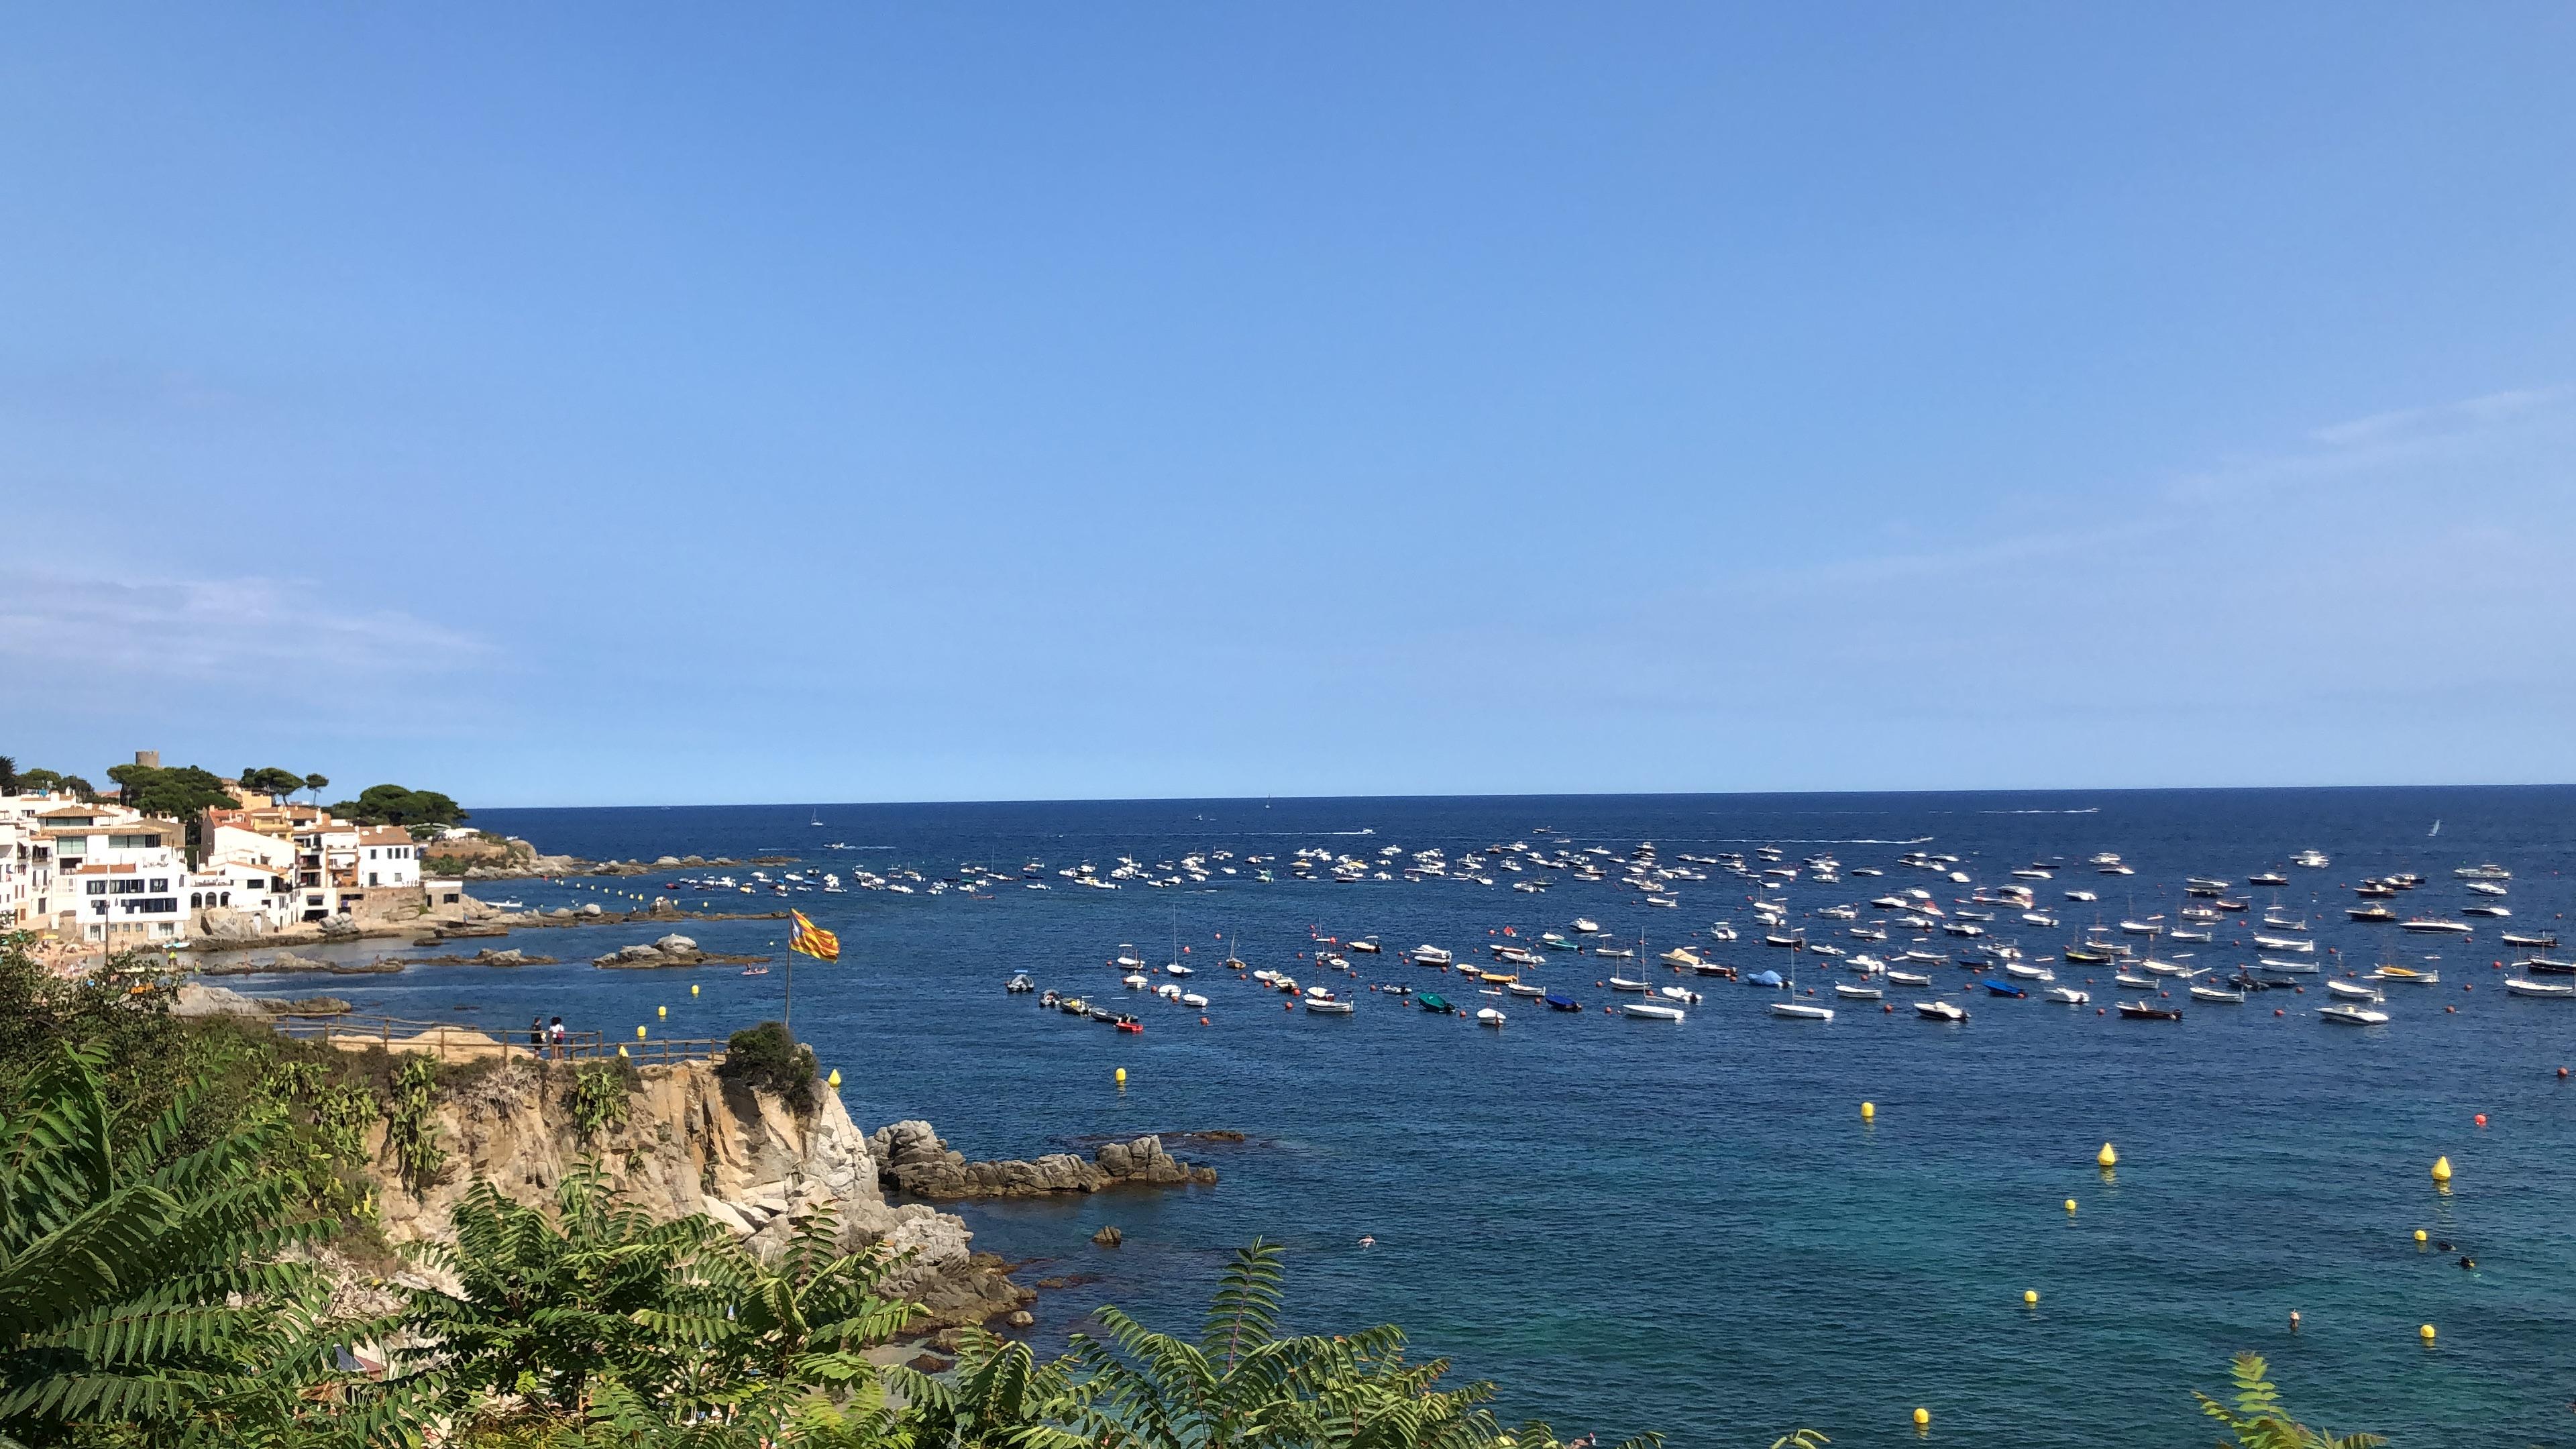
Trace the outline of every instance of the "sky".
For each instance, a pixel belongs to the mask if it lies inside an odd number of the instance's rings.
[[[2560,5],[788,5],[724,8],[575,5],[13,7],[0,28],[0,754],[93,776],[141,747],[227,772],[256,764],[446,790],[471,806],[1180,796],[2570,782],[2576,765],[2576,11]]]

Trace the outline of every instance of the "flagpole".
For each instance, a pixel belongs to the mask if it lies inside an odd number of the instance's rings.
[[[786,997],[782,1017],[782,1025],[789,1028],[792,1038],[793,960],[798,951],[790,949],[786,975]]]

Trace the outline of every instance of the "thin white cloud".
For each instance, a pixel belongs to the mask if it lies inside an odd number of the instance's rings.
[[[196,579],[114,578],[41,569],[0,569],[0,666],[49,670],[78,680],[171,683],[288,681],[326,675],[440,673],[476,662],[488,653],[480,640],[408,613],[355,601],[307,580],[259,576]]]
[[[2232,459],[2177,479],[2169,491],[2179,501],[2210,502],[2287,486],[2340,481],[2409,464],[2462,457],[2526,430],[2564,423],[2576,409],[2576,387],[2563,384],[2503,391],[2463,400],[2378,413],[2315,428],[2306,435],[2307,446],[2283,452]]]

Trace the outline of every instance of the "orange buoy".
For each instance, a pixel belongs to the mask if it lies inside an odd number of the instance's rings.
[[[2474,1122],[2477,1127],[2483,1128],[2488,1125],[2487,1115],[2483,1113],[2479,1113],[2474,1116]]]

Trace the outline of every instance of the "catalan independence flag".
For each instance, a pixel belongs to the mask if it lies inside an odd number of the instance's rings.
[[[793,922],[789,944],[794,951],[827,961],[837,960],[840,953],[840,946],[836,934],[819,928],[800,911],[791,911]]]

